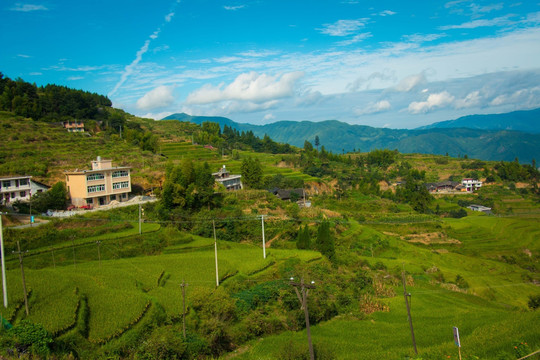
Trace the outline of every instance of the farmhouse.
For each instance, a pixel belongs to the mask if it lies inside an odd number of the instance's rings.
[[[459,182],[451,181],[445,181],[441,182],[431,183],[426,183],[425,185],[428,190],[429,191],[433,193],[438,192],[446,192],[458,190],[457,188],[460,184]]]
[[[470,178],[464,178],[466,179],[462,179],[461,185],[465,188],[461,191],[473,192],[477,190],[482,186],[482,182],[478,180]]]
[[[31,197],[34,194],[46,191],[51,187],[31,179],[31,176],[11,176],[9,177],[0,177],[0,202],[3,204],[7,204],[16,201],[28,201]]]
[[[63,123],[63,127],[69,132],[84,132],[84,123],[76,121],[72,122],[73,121],[66,121],[64,122]]]
[[[223,167],[217,172],[212,174],[214,177],[216,182],[223,185],[228,191],[239,190],[243,188],[241,180],[241,175],[231,175],[229,171],[227,170],[224,164]]]
[[[92,161],[92,170],[77,170],[70,172],[65,172],[67,188],[72,204],[78,207],[86,206],[97,207],[108,204],[112,201],[126,201],[131,190],[130,167],[112,167],[112,160],[105,160],[98,156],[97,159]]]
[[[491,209],[492,211],[492,208],[483,206],[481,205],[472,204],[466,208],[474,211],[478,211],[483,212],[487,214],[492,214]]]

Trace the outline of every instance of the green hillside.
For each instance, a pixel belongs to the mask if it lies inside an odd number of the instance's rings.
[[[26,174],[50,184],[63,180],[63,170],[86,167],[98,155],[132,168],[132,187],[139,193],[154,193],[154,202],[89,212],[61,220],[36,214],[40,223],[24,228],[14,226],[29,221],[29,204],[2,207],[2,216],[8,307],[0,307],[0,358],[75,359],[308,359],[306,319],[296,291],[299,283],[309,284],[306,306],[317,359],[459,359],[451,328],[460,328],[462,359],[517,359],[540,350],[540,249],[538,221],[540,217],[540,174],[535,166],[511,162],[475,160],[462,153],[460,157],[361,148],[349,153],[329,152],[326,142],[335,126],[344,137],[356,138],[355,127],[336,122],[324,122],[320,147],[303,141],[312,123],[277,124],[286,136],[300,136],[301,148],[279,143],[271,136],[256,137],[252,130],[237,130],[206,121],[200,126],[184,113],[182,121],[142,119],[109,107],[103,121],[94,119],[82,134],[69,134],[52,115],[45,120],[0,111],[0,128],[7,134],[0,150],[0,175]],[[446,140],[444,128],[411,132],[363,127],[365,141],[391,141],[406,143],[415,137],[428,147],[441,143],[460,152],[472,143],[478,151],[498,151],[486,141],[500,133],[485,133],[485,142],[474,142],[476,130],[456,129]],[[429,192],[426,183],[457,181],[467,177],[482,180],[482,187],[474,192],[450,191]],[[242,174],[243,190],[227,191],[211,175],[225,164],[232,174]],[[413,351],[405,298],[409,300],[418,353]],[[302,188],[305,192],[289,192],[290,199],[281,200],[268,189],[288,190]],[[467,209],[471,203],[490,207],[489,214]],[[521,134],[524,149],[536,143]],[[501,132],[497,142],[520,133]],[[23,262],[25,293],[18,250],[20,245]]]
[[[359,125],[352,125],[334,120],[318,122],[304,121],[281,121],[265,125],[256,125],[235,123],[229,119],[216,117],[205,117],[191,116],[184,114],[173,114],[166,118],[192,121],[199,124],[206,121],[212,121],[235,128],[241,131],[251,131],[256,135],[261,137],[266,134],[276,141],[302,147],[305,140],[313,142],[316,136],[320,137],[321,144],[328,150],[336,153],[349,152],[354,150],[369,151],[375,149],[396,149],[404,153],[445,154],[456,157],[466,154],[470,157],[486,160],[498,160],[511,161],[517,158],[524,162],[530,163],[540,151],[540,138],[538,134],[534,134],[506,130],[516,128],[508,127],[498,130],[492,130],[481,128],[465,129],[450,127],[440,128],[435,126],[420,130],[413,130],[377,128]],[[506,119],[512,118],[512,112]]]

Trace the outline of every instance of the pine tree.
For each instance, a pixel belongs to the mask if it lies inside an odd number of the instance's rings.
[[[319,251],[330,259],[334,259],[333,258],[335,254],[334,240],[330,232],[330,225],[328,221],[323,221],[319,226],[317,236],[316,244]]]
[[[304,227],[299,229],[298,231],[297,240],[297,244],[296,244],[298,249],[310,249],[311,245],[310,242],[310,236],[308,228],[306,224]]]

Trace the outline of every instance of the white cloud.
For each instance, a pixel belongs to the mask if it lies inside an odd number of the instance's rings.
[[[84,79],[84,77],[80,76],[71,76],[67,78],[67,80],[74,81]]]
[[[490,103],[491,106],[498,106],[510,104],[514,104],[519,103],[524,105],[525,107],[530,108],[539,106],[540,102],[539,98],[540,92],[540,85],[532,88],[526,89],[521,89],[517,90],[512,93],[508,94],[503,94],[499,95],[493,99]]]
[[[503,3],[492,4],[484,6],[481,6],[473,3],[472,5],[471,3],[471,10],[475,13],[489,13],[489,12],[502,9],[504,5]]]
[[[428,82],[427,81],[426,77],[424,72],[417,74],[408,76],[402,79],[393,89],[399,92],[408,92],[416,88],[421,85],[423,85]]]
[[[169,111],[169,112],[151,113],[147,113],[139,116],[143,118],[148,118],[156,120],[160,120],[172,114],[173,113]]]
[[[417,43],[430,42],[446,36],[445,34],[413,34],[409,35],[405,35],[403,38],[407,41],[414,42],[412,43]]]
[[[304,76],[304,72],[294,72],[283,74],[280,78],[254,72],[240,74],[232,83],[224,87],[223,83],[217,86],[207,85],[189,94],[186,101],[187,104],[206,104],[231,100],[250,101],[259,103],[282,98],[292,96],[294,91],[295,86],[299,79]]]
[[[463,29],[472,29],[480,27],[484,27],[503,26],[515,23],[509,19],[514,15],[510,15],[512,14],[501,17],[499,17],[492,19],[481,19],[472,21],[457,25],[448,25],[439,27],[440,30]]]
[[[455,107],[458,109],[469,108],[479,106],[481,102],[482,98],[479,91],[474,91],[470,93],[464,98],[462,99],[457,99],[455,102]]]
[[[170,22],[175,14],[174,12],[171,12],[165,16],[165,20],[166,22]]]
[[[174,86],[160,86],[145,94],[144,96],[137,100],[136,105],[138,109],[145,110],[150,110],[158,108],[162,108],[171,105],[175,100],[173,94]]]
[[[332,24],[323,24],[323,29],[318,29],[322,34],[326,34],[332,36],[346,36],[350,35],[354,33],[361,28],[365,26],[364,22],[360,20],[339,20]]]
[[[10,8],[10,10],[15,11],[25,12],[40,11],[45,11],[49,9],[43,5],[28,4],[16,3],[15,3],[13,7]]]
[[[17,57],[24,58],[31,58],[31,56],[23,54],[18,54]]]
[[[396,12],[389,10],[385,10],[381,12],[377,15],[382,16],[388,16],[395,15],[396,13]]]
[[[359,115],[372,114],[381,112],[386,111],[391,109],[391,105],[389,101],[387,100],[382,100],[377,102],[368,104],[366,107],[354,109],[354,114]]]
[[[264,121],[274,120],[275,118],[275,116],[271,113],[267,113],[269,114],[265,114],[265,116],[263,118]]]
[[[236,6],[223,6],[224,9],[230,11],[235,11],[246,7],[246,5],[238,5]]]
[[[108,95],[109,97],[115,94],[118,90],[125,82],[129,76],[133,73],[136,67],[141,60],[143,55],[148,51],[150,40],[146,40],[143,46],[137,51],[136,56],[132,63],[126,66],[119,82],[115,86],[112,91]]]
[[[40,72],[32,72],[30,73],[29,74],[29,75],[34,76],[39,76],[44,74]]]
[[[351,39],[338,42],[337,45],[342,46],[347,46],[352,44],[357,43],[366,39],[372,36],[373,35],[369,32],[365,33],[363,33],[353,36]]]
[[[425,113],[434,109],[444,107],[452,103],[455,98],[450,94],[446,91],[442,91],[444,92],[429,95],[427,100],[422,102],[414,102],[410,103],[408,107],[408,111],[413,114]]]

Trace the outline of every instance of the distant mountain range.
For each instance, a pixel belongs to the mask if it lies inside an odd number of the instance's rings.
[[[513,130],[531,133],[540,133],[540,108],[538,109],[523,111],[516,111],[508,113],[483,115],[473,115],[461,117],[455,120],[442,121],[418,128],[419,130],[437,128],[465,128],[491,130]]]
[[[471,158],[487,160],[498,160],[513,161],[516,157],[522,162],[529,162],[540,157],[540,109],[528,111],[521,111],[504,114],[467,116],[454,120],[437,123],[414,130],[378,128],[360,125],[352,125],[334,120],[318,122],[304,121],[281,121],[265,125],[255,125],[235,122],[224,117],[191,116],[183,113],[169,115],[164,120],[188,121],[200,124],[206,121],[214,122],[232,127],[240,131],[252,131],[256,136],[263,137],[266,133],[275,141],[303,147],[305,139],[313,143],[315,136],[319,136],[320,142],[326,149],[336,153],[354,151],[369,151],[375,149],[396,149],[404,153],[447,154],[454,157],[466,155]]]

